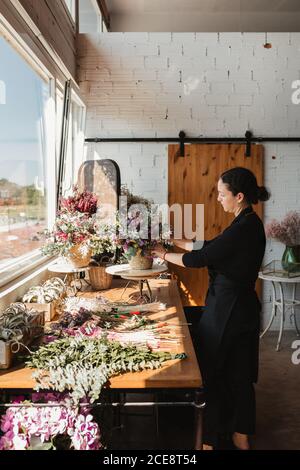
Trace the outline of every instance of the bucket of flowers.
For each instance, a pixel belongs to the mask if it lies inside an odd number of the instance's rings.
[[[111,287],[112,280],[113,276],[106,272],[106,268],[113,263],[116,253],[116,246],[115,242],[116,238],[116,226],[107,224],[103,225],[96,224],[96,233],[90,238],[90,246],[92,250],[92,259],[90,263],[89,276],[90,284],[94,290],[98,290],[107,289]]]

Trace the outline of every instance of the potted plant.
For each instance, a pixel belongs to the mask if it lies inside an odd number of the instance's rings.
[[[43,232],[46,239],[46,243],[41,250],[44,255],[60,255],[68,258],[68,261],[76,267],[83,267],[88,265],[92,254],[92,250],[90,243],[92,236],[96,234],[95,223],[95,214],[97,210],[97,198],[94,194],[87,191],[80,192],[76,186],[74,186],[72,195],[66,198],[60,199],[60,209],[57,214],[54,226],[52,230],[46,230]]]
[[[57,277],[53,277],[44,282],[42,285],[30,287],[28,291],[23,295],[22,300],[28,308],[33,308],[34,310],[41,311],[45,312],[45,321],[50,321],[54,318],[56,314],[56,310],[59,306],[63,297],[66,295],[66,285],[61,279]]]
[[[41,334],[43,330],[44,320],[44,313],[29,309],[27,309],[24,303],[18,302],[10,304],[4,311],[0,313],[0,369],[8,369],[11,365],[13,360],[13,356],[23,349],[27,345],[37,336]]]
[[[155,206],[153,202],[142,197],[131,194],[126,187],[122,189],[122,195],[127,197],[127,219],[126,236],[122,236],[122,232],[118,234],[116,244],[122,251],[131,268],[141,270],[151,269],[153,263],[153,259],[151,252],[158,243],[163,244],[167,244],[167,238],[170,234],[168,226],[166,230],[160,221],[156,222],[156,226],[152,223],[150,215],[156,217]],[[155,232],[156,238],[152,237]]]
[[[116,247],[115,242],[115,235],[116,227],[106,224],[106,225],[96,228],[96,233],[90,238],[90,246],[92,250],[92,259],[90,263],[89,276],[90,282],[93,289],[98,290],[107,289],[111,287],[112,279],[112,275],[106,272],[106,267],[113,263],[113,259],[115,256]]]
[[[300,213],[296,211],[289,211],[281,222],[274,219],[268,224],[266,226],[266,233],[267,237],[272,238],[284,244],[286,246],[281,260],[283,269],[292,272],[300,271]]]

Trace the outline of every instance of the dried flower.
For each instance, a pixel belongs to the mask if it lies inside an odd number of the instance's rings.
[[[78,212],[87,214],[91,215],[96,213],[97,209],[97,204],[98,200],[96,195],[86,190],[80,192],[78,188],[75,184],[73,187],[73,193],[70,197],[60,199],[60,207],[62,213],[69,213],[67,214]]]
[[[296,211],[291,211],[286,214],[282,222],[280,222],[274,219],[268,224],[266,226],[266,233],[267,237],[272,238],[288,246],[295,246],[300,245],[300,213]]]

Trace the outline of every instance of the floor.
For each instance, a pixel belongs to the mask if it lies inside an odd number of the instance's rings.
[[[283,336],[282,349],[278,352],[275,351],[277,337],[277,333],[273,332],[268,332],[261,341],[260,354],[260,374],[259,381],[256,387],[257,409],[257,432],[254,444],[254,449],[261,449],[300,450],[300,365],[294,365],[291,360],[292,353],[295,351],[291,346],[294,340],[300,340],[293,331],[286,331]]]
[[[259,382],[256,387],[257,407],[257,433],[252,443],[254,449],[269,450],[300,450],[300,365],[294,365],[290,359],[293,351],[291,347],[292,343],[297,337],[294,332],[286,331],[284,335],[280,352],[275,351],[277,334],[269,331],[261,341],[260,356],[260,373]],[[125,408],[119,416],[115,414],[108,419],[108,415],[99,421],[107,424],[107,430],[103,429],[103,436],[107,438],[108,449],[193,449],[193,411],[189,408],[183,407],[153,409],[141,407],[137,409]],[[169,397],[170,400],[182,401],[183,397],[178,392]],[[143,397],[137,395],[131,398],[136,401]],[[145,399],[150,400],[154,397],[149,395]]]

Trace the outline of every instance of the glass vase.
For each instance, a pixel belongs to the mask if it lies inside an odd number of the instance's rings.
[[[281,260],[282,266],[285,271],[292,272],[300,271],[300,245],[295,245],[297,246],[286,246]]]

